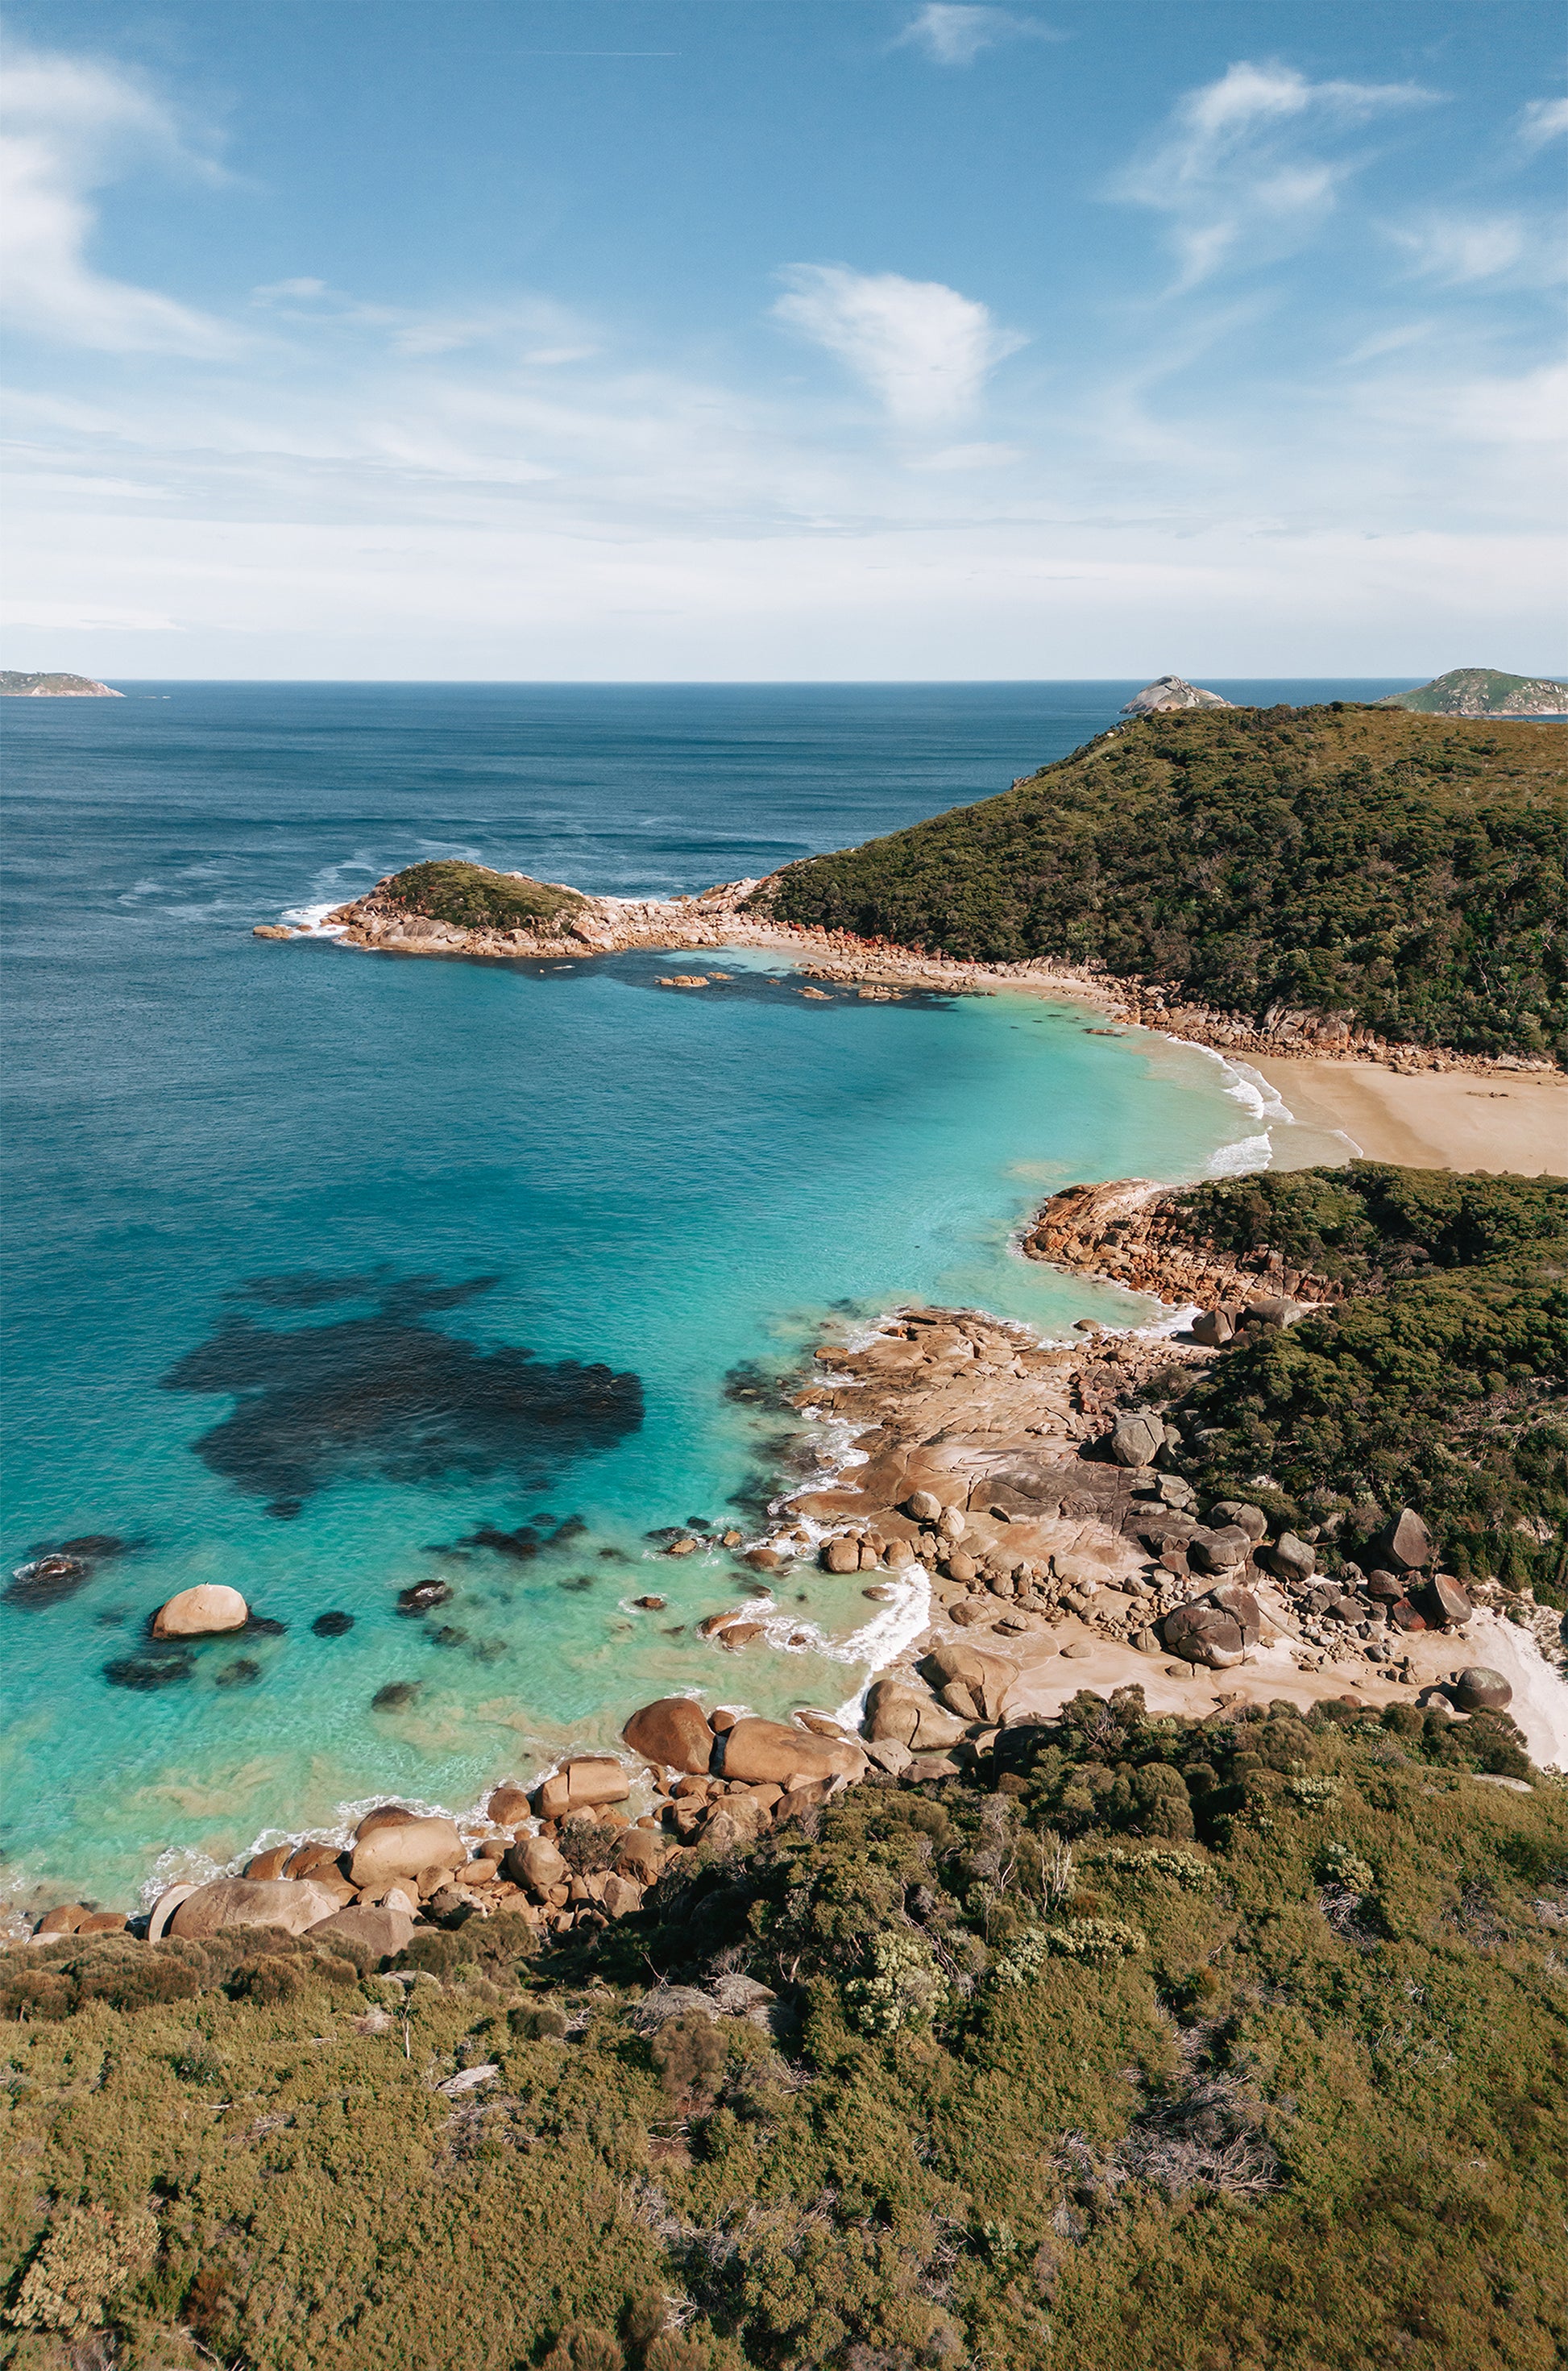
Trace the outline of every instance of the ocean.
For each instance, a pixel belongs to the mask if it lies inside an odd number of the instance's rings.
[[[607,1745],[636,1704],[676,1688],[769,1712],[847,1704],[918,1623],[918,1598],[870,1604],[856,1581],[815,1574],[760,1605],[772,1642],[730,1657],[698,1638],[696,1622],[760,1583],[721,1548],[674,1561],[647,1534],[694,1521],[756,1536],[767,1496],[819,1452],[774,1388],[827,1322],[857,1324],[905,1299],[975,1303],[1056,1332],[1079,1316],[1153,1318],[1152,1307],[1022,1262],[1010,1248],[1019,1223],[1060,1183],[1126,1174],[1182,1179],[1265,1162],[1298,1132],[1215,1056],[1146,1033],[1098,1037],[1084,1008],[1023,997],[804,1001],[778,959],[726,954],[730,984],[701,998],[660,990],[658,955],[500,966],[366,956],[323,942],[257,943],[251,925],[353,895],[396,866],[455,854],[614,894],[668,894],[755,873],[988,794],[1110,724],[1132,683],[907,687],[585,687],[127,683],[122,701],[6,701],[6,1470],[0,1577],[0,1881],[12,1900],[86,1898],[127,1908],[151,1879],[210,1872],[260,1839],[320,1827],[384,1795],[463,1810],[495,1779],[528,1775],[570,1747]],[[159,1656],[145,1633],[159,1602],[202,1579],[240,1588],[259,1626]],[[1216,685],[1250,700],[1375,697],[1394,684]],[[40,1554],[79,1541],[75,1583],[52,1595],[9,1578]]]

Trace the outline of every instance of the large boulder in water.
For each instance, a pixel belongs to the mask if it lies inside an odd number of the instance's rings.
[[[634,1713],[621,1731],[627,1745],[654,1764],[693,1775],[705,1775],[709,1769],[714,1741],[713,1732],[698,1704],[689,1698],[673,1697],[656,1701]]]
[[[296,1936],[333,1916],[341,1907],[337,1892],[310,1879],[256,1881],[244,1879],[221,1879],[200,1887],[179,1903],[167,1925],[167,1932],[179,1939],[199,1940],[233,1927],[276,1926]]]
[[[249,1610],[242,1593],[223,1584],[202,1584],[177,1593],[159,1609],[152,1625],[155,1638],[198,1637],[221,1634],[242,1628],[248,1620]]]
[[[538,1817],[548,1820],[560,1820],[571,1811],[591,1810],[626,1800],[631,1792],[628,1773],[618,1762],[608,1756],[588,1756],[570,1761],[539,1786],[533,1799]]]

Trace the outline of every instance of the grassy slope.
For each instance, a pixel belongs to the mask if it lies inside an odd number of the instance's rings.
[[[569,919],[584,902],[576,892],[455,860],[424,862],[396,875],[382,888],[381,896],[409,912],[465,928],[525,929]]]
[[[779,917],[967,957],[1007,962],[1038,955],[1104,966],[1113,976],[1170,982],[1185,997],[1260,1019],[1273,1007],[1347,1012],[1389,1038],[1493,1052],[1568,1054],[1568,939],[1562,931],[1568,735],[1553,724],[1477,723],[1338,705],[1319,709],[1176,712],[1144,720],[1093,743],[1004,794],[852,850],[790,865],[768,894]]]
[[[1356,1162],[1347,1168],[1251,1175],[1196,1187],[1176,1206],[1193,1242],[1244,1253],[1262,1244],[1350,1284],[1354,1297],[1283,1331],[1269,1331],[1216,1362],[1182,1404],[1193,1477],[1215,1495],[1259,1495],[1242,1486],[1267,1472],[1278,1512],[1314,1521],[1339,1509],[1354,1536],[1407,1501],[1428,1515],[1456,1568],[1535,1581],[1539,1591],[1568,1605],[1568,1183],[1454,1174]],[[1551,1534],[1534,1543],[1514,1528],[1524,1517]]]
[[[422,1938],[408,2036],[353,2030],[386,1981],[255,1935],[212,1946],[63,1942],[0,1963],[10,2091],[1,2361],[40,2371],[110,2360],[14,2319],[76,2289],[83,2324],[116,2330],[120,2371],[242,2363],[251,2371],[502,2371],[547,2362],[552,2371],[914,2371],[926,2365],[1153,2371],[1382,2371],[1389,2361],[1458,2371],[1548,2371],[1567,2347],[1568,2004],[1554,1920],[1568,1916],[1568,1793],[1555,1781],[1518,1796],[1460,1775],[1471,1764],[1524,1767],[1505,1716],[1448,1729],[1436,1715],[1146,1720],[1135,1693],[1078,1699],[1058,1729],[1013,1732],[997,1787],[862,1788],[751,1855],[666,1877],[653,1908],[571,1951],[529,1960],[506,1919]],[[655,1970],[686,1980],[741,1963],[784,1993],[796,2014],[777,2038],[741,2019],[675,2024],[650,2045],[625,2015]],[[1069,1944],[1090,1921],[1112,1955],[1097,1962],[1019,1947],[1041,1929]],[[496,2082],[462,2103],[432,2090],[459,2064],[495,2062]],[[686,2334],[655,2336],[668,2298],[686,2299]]]

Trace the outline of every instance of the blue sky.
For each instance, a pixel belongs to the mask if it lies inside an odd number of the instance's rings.
[[[1559,11],[1531,0],[1157,6],[1128,0],[986,6],[888,0],[184,0],[24,3],[6,11],[6,407],[10,484],[4,663],[136,676],[726,679],[1408,674],[1467,664],[1562,669],[1563,188],[1568,133]]]

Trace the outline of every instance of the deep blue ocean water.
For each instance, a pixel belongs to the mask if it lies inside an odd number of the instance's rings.
[[[419,857],[458,854],[616,894],[697,889],[986,795],[1108,725],[1134,684],[704,688],[136,684],[122,701],[7,701],[6,1463],[1,1576],[62,1541],[119,1540],[69,1595],[1,1599],[0,1875],[15,1895],[80,1889],[124,1906],[148,1874],[222,1863],[264,1832],[330,1823],[340,1806],[391,1791],[455,1808],[570,1744],[608,1741],[633,1704],[674,1685],[767,1709],[848,1698],[909,1613],[821,1576],[776,1609],[806,1646],[726,1659],[694,1637],[699,1614],[734,1601],[742,1576],[725,1555],[667,1560],[644,1533],[697,1516],[754,1532],[790,1432],[753,1380],[808,1347],[821,1321],[924,1297],[980,1303],[1055,1329],[1126,1300],[1024,1264],[1008,1247],[1017,1223],[1059,1182],[1130,1173],[1178,1178],[1266,1156],[1258,1110],[1213,1057],[1150,1035],[1089,1036],[1083,1009],[1025,998],[808,1002],[770,958],[726,956],[733,984],[698,998],[657,989],[658,956],[507,966],[366,956],[323,943],[257,943],[252,924],[356,891]],[[206,1579],[237,1585],[270,1627],[162,1662],[148,1654],[146,1618],[171,1591]],[[1216,686],[1249,700],[1373,697],[1391,684]],[[453,1593],[430,1614],[399,1613],[398,1592],[434,1579]]]

